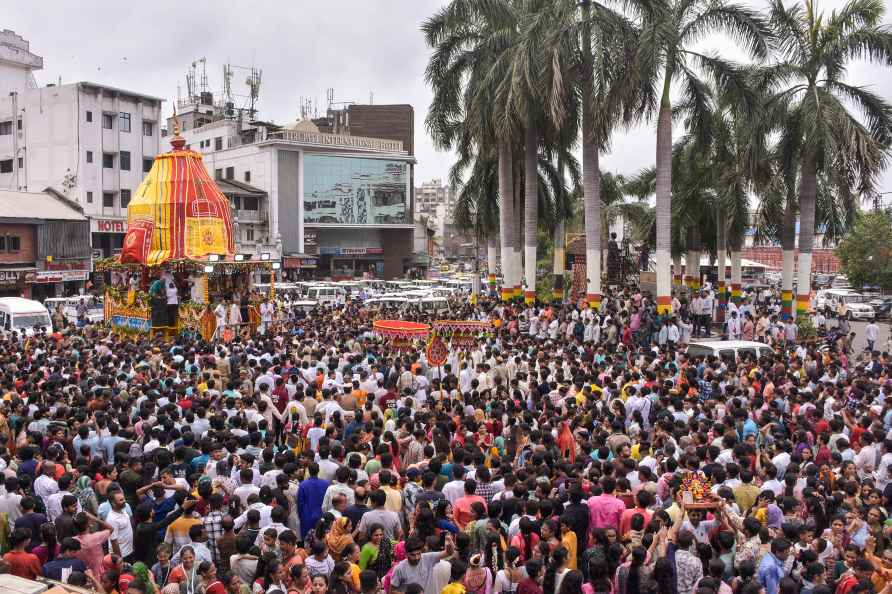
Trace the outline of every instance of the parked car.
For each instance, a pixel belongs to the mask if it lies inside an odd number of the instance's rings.
[[[815,300],[815,309],[823,309],[827,315],[842,316],[850,320],[870,320],[875,318],[875,312],[865,296],[850,289],[838,289],[834,288],[817,292]]]
[[[872,299],[868,302],[871,307],[873,307],[877,319],[892,319],[892,296],[880,296]]]
[[[37,301],[18,297],[1,297],[0,302],[0,329],[7,331],[15,331],[30,337],[36,334],[50,334],[52,330],[52,323],[48,312],[44,305]]]
[[[704,340],[689,343],[686,351],[687,357],[712,356],[720,358],[730,363],[736,362],[737,357],[749,357],[753,359],[773,354],[771,347],[764,343],[749,341],[736,341]]]

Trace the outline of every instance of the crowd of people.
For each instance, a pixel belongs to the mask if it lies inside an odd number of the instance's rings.
[[[800,341],[771,304],[744,302],[725,317],[744,320],[740,334],[772,346],[770,355],[741,352],[737,357],[686,356],[685,343],[696,333],[732,336],[738,325],[717,326],[702,313],[709,294],[677,297],[674,316],[659,315],[649,294],[627,289],[606,294],[598,311],[581,304],[532,305],[455,301],[449,317],[491,321],[474,346],[452,349],[445,365],[430,365],[421,342],[401,351],[371,331],[374,314],[357,301],[295,312],[282,302],[260,334],[206,342],[199,337],[158,338],[113,335],[102,325],[71,326],[46,337],[0,336],[0,548],[0,571],[31,579],[42,576],[107,594],[499,594],[821,594],[892,593],[892,355],[874,339],[873,350],[856,350],[848,333],[831,342]]]

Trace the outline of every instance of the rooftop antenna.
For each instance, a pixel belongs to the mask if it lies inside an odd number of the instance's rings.
[[[326,98],[328,102],[328,109],[330,109],[334,101],[334,90],[333,88],[329,88],[327,89],[326,90]]]
[[[370,90],[369,93],[369,104],[372,105],[374,104],[374,94],[372,90]]]
[[[209,89],[208,80],[206,69],[206,58],[202,56],[198,61],[201,65],[200,91],[202,93],[208,92]]]

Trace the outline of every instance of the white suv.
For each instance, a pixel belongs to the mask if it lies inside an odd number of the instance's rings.
[[[829,289],[818,293],[816,300],[816,308],[823,308],[829,313],[845,317],[850,320],[871,320],[875,318],[875,311],[869,303],[867,297],[850,289]]]

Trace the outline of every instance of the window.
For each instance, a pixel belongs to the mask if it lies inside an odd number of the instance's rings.
[[[18,161],[17,165],[19,169],[25,168],[24,167],[24,158],[22,157],[18,157],[17,161]]]
[[[10,236],[8,239],[8,250],[11,252],[16,252],[20,251],[20,236]]]
[[[92,204],[93,202],[93,192],[88,191],[86,195],[86,202]]]
[[[245,237],[246,241],[250,242],[254,241],[254,231],[252,228],[248,228],[245,232]]]
[[[0,173],[11,173],[13,170],[13,159],[4,160],[0,161]]]
[[[21,118],[18,118],[17,121],[17,130],[21,131],[22,129],[23,123]]]
[[[143,171],[144,173],[148,173],[151,169],[153,164],[153,159],[149,158],[144,158],[143,161]]]
[[[130,170],[130,151],[120,151],[120,169],[126,171]]]
[[[93,163],[93,152],[91,151],[86,151],[86,162],[89,163]]]
[[[7,243],[6,242],[6,236],[0,235],[0,252],[5,252]]]
[[[114,168],[114,154],[104,153],[103,156],[103,168]]]
[[[225,170],[225,178],[228,179],[234,179],[234,167],[227,167]]]
[[[88,110],[87,110],[85,114],[86,118],[86,122],[90,123],[93,122],[93,115],[92,111]]]
[[[246,182],[250,182],[251,180],[251,172],[249,171],[245,171],[244,176],[244,181]]]
[[[126,112],[120,112],[119,117],[119,123],[120,131],[125,132],[131,132],[131,114]]]
[[[154,136],[154,122],[150,122],[144,121],[142,125],[143,131],[143,135],[149,137]]]
[[[259,203],[258,198],[254,197],[246,197],[243,199],[242,210],[248,210],[255,211],[259,209]]]
[[[108,208],[114,207],[114,193],[109,192],[105,192],[103,195],[103,207],[110,207]]]
[[[0,122],[0,135],[12,135],[12,120],[8,121]]]
[[[222,179],[223,174],[223,170],[220,168],[216,169],[215,170],[215,175],[214,173],[215,179]]]
[[[131,197],[131,191],[128,189],[122,189],[120,193],[120,201],[122,209],[126,208],[129,204]]]
[[[236,211],[241,209],[241,198],[237,196],[233,198],[233,207]]]
[[[114,114],[102,114],[102,128],[112,130],[114,126]]]
[[[215,138],[214,139],[214,150],[222,150],[223,146],[223,141],[222,137],[217,137]]]

